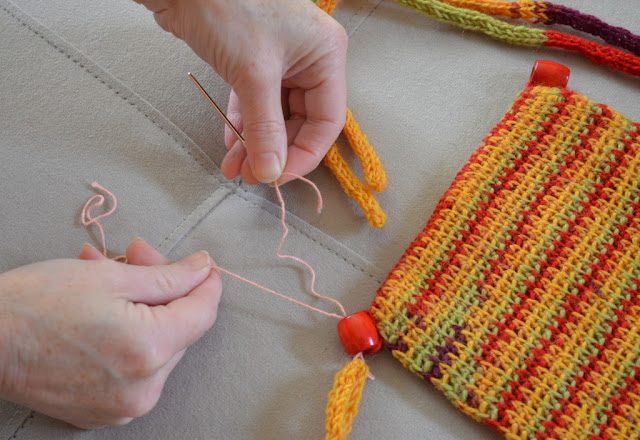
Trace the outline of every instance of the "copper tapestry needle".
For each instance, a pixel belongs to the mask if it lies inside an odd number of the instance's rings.
[[[221,116],[225,123],[229,128],[246,148],[246,144],[244,139],[242,136],[228,119],[222,111],[200,84],[193,75],[189,71],[188,75],[193,82],[199,90],[205,97],[214,108],[219,115]]]

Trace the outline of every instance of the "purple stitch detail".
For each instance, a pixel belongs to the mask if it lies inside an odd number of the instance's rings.
[[[442,377],[442,373],[439,367],[436,363],[431,370],[431,371],[419,374],[426,380],[433,379],[439,379]]]
[[[479,396],[472,390],[467,387],[468,395],[466,402],[466,404],[472,408],[478,408],[479,406]]]
[[[459,350],[455,345],[455,342],[465,343],[465,339],[462,333],[465,327],[458,325],[452,325],[451,328],[453,335],[444,337],[444,344],[435,348],[437,354],[428,356],[428,358],[432,363],[432,367],[430,371],[419,373],[426,380],[433,378],[438,379],[442,377],[442,373],[439,366],[440,364],[451,365],[452,361],[451,357],[448,355],[457,355]],[[391,343],[385,340],[383,341],[383,345],[388,349],[393,351],[406,352],[408,349],[408,345],[404,340],[398,339],[397,343]]]
[[[640,56],[640,37],[623,28],[610,25],[606,23],[594,16],[582,13],[579,11],[568,7],[545,2],[546,6],[544,13],[549,18],[544,24],[549,25],[558,24],[567,25],[577,30],[582,31],[601,38],[608,43],[619,47]]]
[[[454,332],[454,336],[453,337],[455,341],[459,342],[464,343],[465,341],[464,335],[462,334],[462,330],[464,330],[464,327],[457,325],[452,325],[451,328]]]
[[[389,350],[394,351],[406,352],[408,350],[408,346],[407,345],[404,341],[400,339],[398,342],[394,344],[387,341],[383,341],[383,345]]]
[[[440,356],[440,359],[444,359],[442,360],[448,359],[448,354],[451,354],[456,355],[458,351],[457,347],[456,347],[452,344],[447,343],[446,345],[438,347],[437,350]]]

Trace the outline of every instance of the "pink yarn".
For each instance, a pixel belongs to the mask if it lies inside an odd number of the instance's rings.
[[[286,212],[285,207],[285,203],[280,190],[277,181],[274,185],[281,207],[281,222],[284,232],[276,251],[276,255],[280,258],[293,260],[305,266],[311,274],[310,289],[313,295],[321,299],[332,302],[339,307],[343,317],[347,316],[344,308],[340,302],[332,298],[320,295],[314,289],[316,275],[314,269],[306,262],[296,257],[289,255],[282,255],[280,252],[283,244],[288,234],[288,228],[285,222],[285,216]],[[320,191],[314,183],[303,177],[290,173],[282,173],[284,174],[298,179],[308,184],[316,191],[318,198],[317,213],[320,213],[322,209],[322,197]]]
[[[101,240],[102,248],[102,252],[105,257],[107,256],[107,250],[103,228],[99,221],[101,219],[111,215],[117,209],[117,199],[112,193],[94,181],[91,185],[92,187],[101,191],[108,195],[112,201],[112,208],[108,211],[96,217],[91,218],[91,213],[94,209],[103,205],[105,201],[105,197],[99,194],[92,197],[85,204],[81,213],[81,221],[84,226],[88,226],[93,224],[98,228]],[[113,259],[117,261],[126,261],[126,256],[118,256]]]
[[[347,316],[344,308],[340,302],[332,298],[320,295],[314,289],[316,275],[314,270],[308,263],[301,259],[294,256],[281,254],[281,248],[288,234],[288,228],[285,222],[285,217],[286,213],[284,200],[280,191],[279,186],[276,181],[274,185],[281,207],[281,224],[284,231],[276,251],[277,257],[284,259],[290,259],[304,265],[309,271],[311,275],[310,289],[313,295],[321,299],[332,302],[338,306],[343,315],[327,312],[308,305],[282,294],[267,288],[218,266],[212,267],[215,269],[264,291],[284,299],[295,304],[329,317],[341,319]],[[112,208],[106,212],[102,214],[92,218],[91,213],[94,209],[103,205],[105,200],[104,196],[99,194],[92,197],[86,202],[81,213],[81,218],[82,224],[86,226],[95,225],[99,230],[102,247],[103,255],[107,256],[107,251],[104,232],[99,220],[111,215],[117,209],[117,200],[115,195],[97,183],[93,182],[91,186],[103,192],[111,198],[112,202]],[[317,212],[320,213],[322,209],[322,197],[320,191],[314,183],[304,177],[289,173],[283,173],[283,175],[287,175],[298,179],[310,185],[315,191],[318,197]],[[126,259],[126,256],[118,256],[116,260]]]
[[[281,224],[284,231],[276,251],[276,255],[280,258],[293,260],[305,266],[311,274],[310,289],[313,295],[321,299],[332,302],[337,305],[340,309],[342,316],[324,311],[308,305],[267,288],[215,265],[214,268],[233,277],[271,294],[275,295],[293,303],[326,316],[341,319],[347,316],[344,308],[340,302],[334,299],[320,295],[314,289],[316,275],[314,269],[307,263],[303,260],[294,256],[280,254],[281,248],[288,234],[288,228],[285,222],[286,209],[285,208],[285,203],[277,182],[274,182],[274,186],[281,208]],[[308,184],[315,190],[318,197],[317,212],[320,213],[322,209],[322,197],[320,191],[314,183],[304,177],[289,173],[282,173],[286,175],[299,179]]]

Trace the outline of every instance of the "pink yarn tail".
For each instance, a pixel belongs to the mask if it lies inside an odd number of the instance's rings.
[[[301,264],[307,268],[311,275],[310,289],[313,295],[319,298],[337,304],[343,316],[334,313],[330,313],[308,305],[282,294],[267,288],[220,267],[216,266],[215,269],[264,291],[267,292],[310,310],[329,317],[340,319],[346,316],[345,310],[340,302],[332,298],[320,295],[315,290],[315,281],[316,275],[314,270],[308,263],[301,259],[290,255],[285,255],[280,253],[283,244],[288,234],[288,227],[286,226],[285,219],[286,212],[285,203],[278,184],[274,182],[274,186],[281,206],[281,224],[284,231],[276,251],[276,255],[280,258],[293,260]],[[105,201],[105,197],[100,194],[91,197],[85,204],[81,213],[81,218],[82,224],[86,226],[95,225],[98,229],[101,241],[103,255],[107,256],[107,251],[104,230],[99,220],[111,215],[117,209],[117,200],[115,195],[97,183],[93,182],[91,186],[96,189],[106,194],[112,200],[112,208],[106,212],[95,217],[91,217],[91,212],[95,209],[103,205]],[[310,185],[315,191],[318,197],[317,212],[320,213],[322,209],[322,197],[320,191],[314,183],[304,177],[289,173],[282,173],[296,178]],[[114,260],[124,260],[126,264],[126,256],[119,256]]]
[[[276,181],[274,187],[281,206],[281,222],[284,232],[277,248],[276,254],[279,258],[292,260],[301,264],[307,268],[311,275],[310,290],[312,294],[318,298],[334,303],[338,306],[343,316],[346,317],[346,313],[344,308],[340,302],[332,298],[318,294],[315,289],[315,283],[316,275],[314,270],[308,263],[297,257],[285,254],[281,254],[281,248],[288,234],[288,228],[285,222],[286,209],[285,208],[285,203],[278,185]],[[306,178],[290,173],[284,173],[282,174],[294,177],[310,185],[315,190],[318,197],[317,212],[320,213],[323,205],[321,193],[315,184]]]
[[[105,236],[103,228],[99,221],[101,219],[111,215],[117,209],[117,200],[115,195],[94,181],[91,186],[96,189],[103,192],[109,196],[112,202],[112,206],[111,209],[95,217],[91,217],[91,212],[95,209],[102,206],[105,201],[105,197],[100,194],[95,195],[86,202],[81,213],[81,223],[85,226],[95,225],[98,229],[102,247],[102,252],[105,257],[107,256],[107,250]],[[122,255],[114,258],[114,260],[126,262],[126,256]]]

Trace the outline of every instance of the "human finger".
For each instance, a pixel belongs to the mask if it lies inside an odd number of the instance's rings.
[[[281,79],[278,75],[251,75],[249,82],[241,88],[235,88],[242,108],[243,130],[247,151],[247,158],[253,175],[259,182],[270,183],[279,178],[287,160],[286,135],[281,100]]]
[[[226,179],[231,180],[237,177],[241,172],[241,167],[247,156],[246,150],[240,141],[236,141],[232,148],[228,152],[225,156],[221,164],[221,169],[222,173]]]
[[[254,176],[248,157],[244,159],[242,164],[240,173],[242,177],[243,182],[248,185],[255,185],[261,182]]]
[[[137,266],[144,266],[165,265],[170,264],[170,261],[163,255],[145,241],[144,239],[136,237],[132,241],[127,248],[126,253],[127,263]]]
[[[199,251],[177,262],[167,265],[142,266],[124,265],[120,270],[125,271],[115,278],[116,287],[125,299],[137,303],[142,303],[148,305],[166,304],[186,295],[206,280],[213,264],[211,259],[205,251]]]
[[[108,258],[104,255],[89,243],[85,243],[82,247],[79,253],[78,258],[81,260],[104,260]]]
[[[243,122],[240,104],[238,96],[233,90],[231,90],[227,109],[227,118],[236,129],[241,134],[243,130]],[[235,143],[239,140],[235,133],[225,124],[224,134],[225,136],[225,144],[227,149],[230,150],[234,147]]]
[[[158,353],[165,358],[171,358],[173,354],[187,348],[203,335],[215,322],[222,291],[222,285],[220,274],[215,270],[211,270],[208,278],[187,295],[177,299],[163,306],[156,306],[151,309],[156,323],[154,334],[162,341],[162,346],[158,350],[165,353]]]

